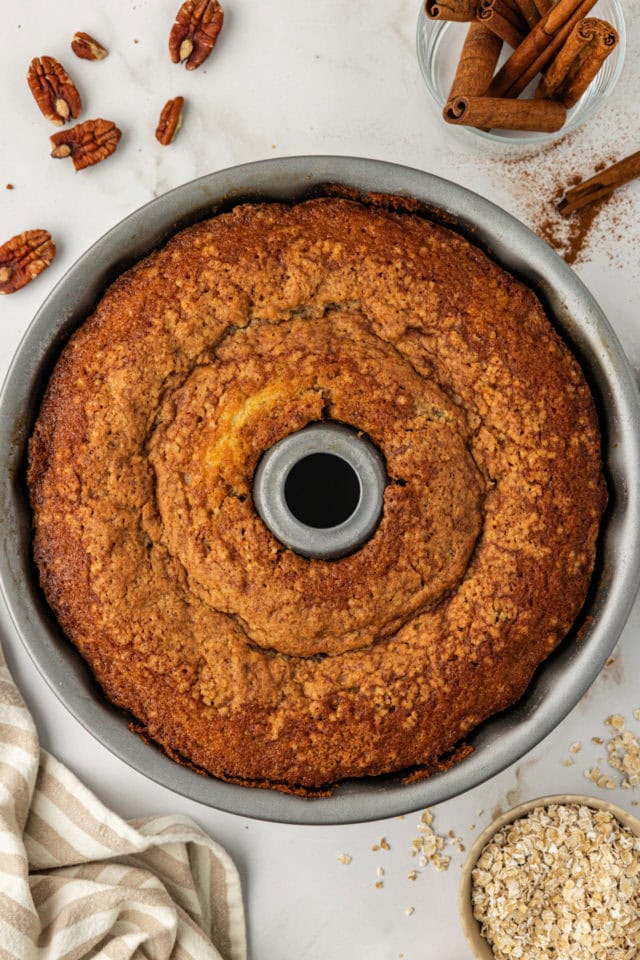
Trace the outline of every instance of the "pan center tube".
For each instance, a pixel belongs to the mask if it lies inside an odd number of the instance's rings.
[[[329,421],[310,425],[284,438],[264,453],[255,472],[253,484],[253,501],[259,516],[277,539],[297,553],[308,558],[332,560],[354,552],[373,536],[381,517],[387,476],[382,455],[370,440],[353,427]]]

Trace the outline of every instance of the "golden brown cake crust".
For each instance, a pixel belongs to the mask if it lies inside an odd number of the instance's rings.
[[[520,698],[536,667],[568,632],[584,601],[594,563],[598,525],[606,500],[594,404],[579,365],[552,328],[534,294],[461,237],[418,216],[326,197],[296,205],[245,205],[184,231],[118,280],[65,348],[51,379],[30,444],[29,483],[35,522],[35,555],[47,600],[112,701],[131,712],[145,731],[171,754],[225,779],[292,790],[320,790],[341,779],[432,766],[484,719]],[[307,560],[280,545],[255,513],[251,496],[252,477],[263,450],[295,430],[322,418],[346,422],[365,432],[382,449],[389,477],[381,523],[371,540],[353,555],[334,561]]]

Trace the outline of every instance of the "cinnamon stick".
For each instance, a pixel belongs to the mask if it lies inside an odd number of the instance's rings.
[[[554,0],[532,0],[537,10],[541,17],[545,16],[553,4]]]
[[[515,50],[523,41],[526,31],[526,24],[522,21],[523,30],[514,23],[515,16],[509,7],[500,0],[483,0],[477,11],[477,19],[490,29],[501,39],[508,44]]]
[[[524,90],[537,74],[543,71],[554,58],[562,47],[576,24],[585,17],[598,0],[559,0],[547,13],[530,32],[497,73],[488,91],[488,97],[517,97]]]
[[[526,22],[529,29],[533,28],[541,18],[541,14],[533,0],[515,0],[515,4],[521,14]]]
[[[443,110],[444,119],[449,123],[476,127],[484,129],[499,128],[515,130],[554,132],[562,127],[566,118],[566,110],[559,102],[535,99],[527,100],[519,100],[483,97],[458,96],[448,101]]]
[[[427,17],[434,20],[444,20],[462,22],[469,22],[476,19],[476,12],[478,0],[424,0],[424,10]]]
[[[605,21],[595,18],[587,18],[577,23],[564,45],[542,79],[535,95],[539,97],[558,100],[568,109],[574,106],[587,89],[608,56],[613,52],[618,42],[618,34],[614,27]]]
[[[492,10],[510,23],[524,36],[528,31],[527,22],[516,5],[515,0],[480,0],[477,9],[476,15],[480,20],[480,12],[486,10]]]
[[[612,194],[616,189],[632,180],[640,177],[640,150],[633,154],[601,171],[591,178],[566,192],[565,196],[558,205],[558,210],[563,216],[567,216],[587,205],[603,199]]]
[[[460,95],[479,96],[485,93],[491,81],[502,47],[502,41],[495,33],[482,23],[476,21],[469,26],[449,95],[450,100]]]

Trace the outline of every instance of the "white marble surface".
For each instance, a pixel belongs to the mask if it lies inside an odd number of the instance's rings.
[[[623,0],[631,33],[625,71],[613,103],[586,128],[549,150],[521,150],[508,160],[502,148],[481,146],[475,138],[443,126],[421,81],[413,46],[419,0],[392,0],[383,4],[354,0],[226,0],[226,23],[218,46],[205,66],[193,74],[170,63],[165,44],[177,0],[85,4],[82,0],[22,0],[18,5],[1,0],[3,49],[0,76],[0,240],[28,228],[47,227],[59,246],[54,265],[27,289],[0,302],[0,374],[4,372],[23,331],[47,293],[86,247],[124,216],[153,197],[193,177],[239,162],[292,154],[331,153],[382,158],[420,167],[469,186],[530,222],[534,222],[556,176],[587,175],[601,156],[618,156],[640,147],[640,122],[637,107],[640,2]],[[0,638],[15,677],[35,714],[43,744],[76,771],[103,799],[125,816],[177,810],[191,815],[232,853],[243,875],[251,956],[271,960],[437,958],[449,960],[470,956],[458,922],[456,898],[462,856],[456,853],[446,874],[425,868],[414,883],[406,875],[416,865],[408,853],[418,816],[348,827],[308,828],[271,825],[226,815],[181,798],[138,775],[105,750],[71,718],[33,667],[1,610]],[[587,790],[583,770],[602,756],[589,738],[606,734],[603,721],[613,710],[627,715],[640,705],[640,607],[637,603],[615,654],[616,659],[557,730],[518,764],[479,788],[435,809],[437,829],[457,831],[468,845],[495,810],[543,793]],[[636,307],[640,296],[640,183],[629,186],[598,220],[577,271],[603,305],[634,363],[640,367],[640,326]],[[37,111],[24,79],[30,58],[45,52],[61,58],[77,81],[85,102],[84,118],[102,116],[117,121],[124,133],[117,155],[94,169],[75,174],[70,163],[48,158],[48,136],[55,130]],[[184,128],[171,148],[159,147],[152,135],[164,100],[180,93],[188,99]],[[93,64],[77,60],[67,46],[74,30],[93,32],[111,51],[105,62]],[[572,767],[563,766],[570,744],[579,739],[586,745]],[[640,792],[608,792],[608,797],[630,807]],[[375,853],[369,848],[385,835],[392,850]],[[385,868],[383,889],[375,889],[377,866]],[[342,851],[354,858],[348,867],[336,862]]]

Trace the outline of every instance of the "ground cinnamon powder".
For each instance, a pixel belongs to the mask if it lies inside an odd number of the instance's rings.
[[[556,207],[569,187],[575,186],[627,155],[637,146],[640,129],[636,131],[633,124],[623,122],[615,107],[600,128],[582,129],[540,147],[522,147],[512,144],[483,154],[476,151],[463,155],[456,151],[456,165],[462,172],[461,183],[469,182],[472,172],[476,177],[479,169],[494,188],[489,195],[492,200],[505,207],[534,231],[572,265],[587,262],[597,253],[600,259],[604,255],[612,265],[634,270],[635,259],[628,245],[638,229],[638,184],[626,184],[609,197],[564,218]]]
[[[566,262],[572,265],[578,261],[583,250],[587,246],[593,225],[610,198],[606,198],[579,210],[563,223],[558,223],[558,214],[550,214],[533,225],[534,231],[551,246],[559,252]],[[553,200],[554,204],[562,197],[564,190],[560,191]],[[580,183],[579,179],[574,183]]]
[[[605,156],[595,154],[595,149],[586,149],[582,143],[579,152],[571,146],[575,136],[570,135],[559,141],[516,158],[497,159],[504,181],[522,213],[522,217],[529,226],[570,264],[588,260],[590,243],[595,228],[609,217],[609,209],[615,205],[613,196],[586,207],[569,217],[563,217],[556,208],[567,189],[578,184],[584,179],[618,159],[612,152]]]

